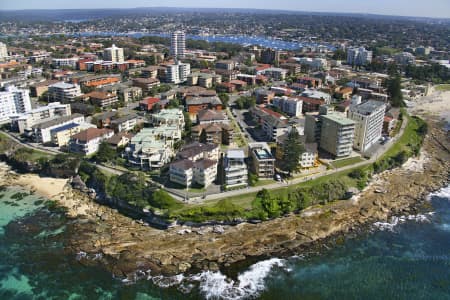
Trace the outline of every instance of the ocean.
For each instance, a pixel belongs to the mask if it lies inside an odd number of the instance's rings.
[[[75,255],[64,249],[65,241],[71,237],[66,227],[74,220],[67,220],[62,213],[48,210],[44,204],[45,199],[18,188],[8,188],[0,192],[0,299],[136,299],[140,300],[155,299],[375,299],[450,299],[450,186],[428,196],[433,210],[414,216],[393,218],[390,222],[373,224],[370,231],[356,238],[345,240],[342,244],[324,252],[305,257],[301,255],[289,258],[274,258],[257,263],[237,272],[233,279],[219,272],[208,272],[192,275],[180,275],[172,278],[152,277],[144,274],[135,282],[125,282],[98,267],[87,267],[80,264],[77,259],[84,254]]]

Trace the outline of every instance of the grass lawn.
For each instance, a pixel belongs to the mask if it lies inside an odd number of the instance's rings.
[[[274,183],[276,183],[276,181],[274,180],[267,179],[269,180],[260,180],[256,182],[255,187],[258,187],[268,185]]]
[[[450,84],[440,84],[442,85],[438,85],[434,88],[438,91],[450,91]]]
[[[383,154],[383,156],[378,160],[380,160],[387,157],[392,157],[404,150],[408,150],[409,148],[408,144],[412,144],[416,141],[417,135],[416,131],[419,126],[417,120],[413,118],[406,114],[403,114],[405,119],[406,117],[408,121],[408,122],[405,129],[403,134],[389,150]]]
[[[350,157],[352,158],[343,159],[331,162],[331,165],[335,168],[339,168],[358,163],[364,161],[361,157]]]

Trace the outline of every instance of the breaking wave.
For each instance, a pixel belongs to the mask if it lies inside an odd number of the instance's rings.
[[[450,185],[446,187],[439,190],[439,191],[432,193],[428,196],[428,200],[430,200],[434,197],[445,198],[449,200],[450,200]]]
[[[379,230],[384,231],[394,231],[394,228],[398,225],[404,223],[408,221],[413,221],[421,223],[427,223],[431,222],[431,217],[436,213],[432,212],[429,212],[429,213],[413,215],[403,216],[398,216],[400,217],[395,216],[391,217],[390,221],[388,222],[377,222],[373,224],[374,227]]]
[[[199,282],[199,289],[206,299],[224,299],[228,300],[243,299],[257,297],[265,288],[265,279],[269,274],[273,267],[281,267],[285,266],[285,260],[276,258],[273,258],[268,260],[259,262],[253,265],[246,271],[238,275],[237,281],[231,280],[221,273],[208,271],[195,275],[190,278],[191,280]]]

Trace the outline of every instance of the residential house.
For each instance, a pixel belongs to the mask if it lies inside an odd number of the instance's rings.
[[[118,98],[115,94],[99,91],[94,91],[84,95],[89,98],[92,104],[97,106],[103,109],[107,107],[109,107],[119,102]]]

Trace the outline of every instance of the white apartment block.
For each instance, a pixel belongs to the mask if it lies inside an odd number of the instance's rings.
[[[282,96],[284,97],[275,97],[272,101],[272,105],[278,108],[282,111],[291,116],[293,116],[298,117],[302,115],[302,106],[303,102],[301,99]]]
[[[349,156],[352,152],[353,141],[354,137],[355,126],[355,122],[352,120],[335,113],[325,115],[321,116],[321,130],[320,147],[324,150],[338,158],[343,157]]]
[[[113,43],[112,47],[108,48],[105,48],[103,51],[103,57],[104,61],[110,61],[114,63],[120,63],[124,62],[124,53],[123,48],[116,47]]]
[[[296,59],[299,63],[299,64],[308,66],[310,68],[313,70],[318,70],[325,69],[328,67],[328,63],[326,59],[320,58],[310,58],[304,57],[302,58],[296,58]]]
[[[352,65],[361,66],[369,64],[372,60],[372,51],[368,51],[363,47],[359,47],[361,48],[352,48],[348,49],[347,60],[347,64]]]
[[[53,58],[52,61],[52,66],[56,68],[63,67],[69,67],[75,69],[79,60],[78,56],[73,58]]]
[[[64,102],[65,101],[72,101],[77,97],[81,96],[82,95],[80,87],[78,84],[71,84],[63,82],[58,82],[48,87],[48,93],[50,98],[54,101]]]
[[[24,133],[27,129],[31,129],[35,125],[49,120],[54,118],[71,115],[71,109],[70,104],[62,104],[58,102],[53,102],[46,106],[36,108],[24,113],[12,116],[11,118],[11,125],[12,129],[22,133],[20,134]]]
[[[184,58],[186,54],[186,40],[185,33],[182,31],[176,31],[171,34],[171,42],[170,53],[173,57],[178,58]]]
[[[190,64],[186,63],[182,63],[178,62],[177,64],[172,65],[168,65],[166,68],[166,82],[169,83],[179,84],[180,83],[186,82],[191,71],[190,70]]]
[[[74,114],[69,116],[65,116],[47,121],[33,126],[31,131],[32,137],[35,142],[44,144],[52,142],[52,131],[72,123],[79,124],[84,123],[84,116],[80,114]]]
[[[1,42],[0,43],[0,61],[1,61],[5,60],[8,56],[8,53],[6,44],[5,44]]]
[[[231,189],[235,188],[246,187],[248,183],[248,173],[247,166],[245,162],[245,155],[244,150],[239,149],[235,150],[228,150],[224,159],[224,182],[226,189]]]
[[[91,155],[97,152],[101,143],[105,140],[113,136],[115,131],[108,129],[89,128],[74,135],[70,138],[69,147],[69,152],[79,153],[85,155]]]
[[[19,89],[13,86],[11,86],[6,88],[5,92],[0,92],[0,123],[4,123],[9,121],[11,117],[18,114],[25,113],[31,111],[31,103],[28,90]]]
[[[192,161],[187,159],[183,159],[175,162],[170,165],[170,181],[177,183],[183,186],[191,186],[195,183],[201,186],[206,187],[210,185],[216,180],[217,174],[217,161],[213,160],[205,159],[201,159],[196,161]]]
[[[370,100],[368,101],[351,107],[348,113],[348,117],[356,122],[356,123],[353,147],[361,152],[365,152],[381,138],[382,134],[383,124],[386,107],[385,103],[378,101]]]

